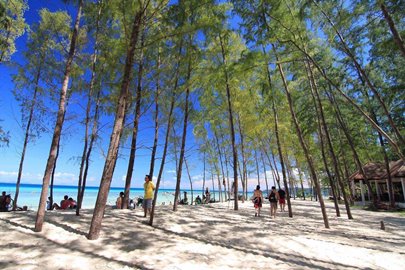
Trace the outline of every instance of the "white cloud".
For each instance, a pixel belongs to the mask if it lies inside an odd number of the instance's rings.
[[[16,182],[18,174],[18,172],[11,171],[11,172],[4,171],[0,171],[0,181],[5,182],[9,182],[13,183]],[[29,181],[27,182],[31,183],[39,181],[37,180],[41,181],[43,176],[41,175],[43,174],[34,174],[27,172],[23,172],[22,177],[23,181],[25,182]]]
[[[12,172],[0,171],[0,176],[16,176],[19,174],[16,172]]]
[[[77,177],[75,175],[71,173],[62,172],[58,172],[53,176],[60,178],[73,178]]]
[[[166,173],[174,173],[175,175],[176,171],[177,170],[167,170]]]
[[[203,178],[203,175],[199,174],[191,177],[193,181],[194,180],[199,180]]]

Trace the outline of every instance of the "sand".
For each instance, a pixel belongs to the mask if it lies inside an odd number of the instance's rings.
[[[331,203],[327,203],[329,220],[331,229],[324,229],[322,216],[317,202],[296,200],[292,202],[294,218],[289,218],[287,212],[279,213],[275,220],[269,217],[269,203],[263,205],[262,217],[254,217],[253,205],[249,202],[241,203],[238,211],[233,211],[233,203],[218,203],[200,206],[179,206],[178,212],[172,212],[170,206],[159,206],[156,212],[154,227],[149,226],[140,208],[133,210],[113,210],[109,207],[105,215],[102,232],[98,240],[90,241],[85,236],[88,232],[93,210],[83,210],[81,217],[76,217],[74,211],[52,211],[47,213],[43,229],[40,233],[33,232],[36,211],[0,213],[0,269],[260,269],[405,269],[405,216],[398,213],[364,211],[360,209],[352,209],[354,220],[348,220],[345,215],[344,206],[341,206],[342,217],[337,218]],[[386,231],[380,229],[380,220],[385,222]]]

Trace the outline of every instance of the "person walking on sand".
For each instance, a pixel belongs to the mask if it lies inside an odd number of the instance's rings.
[[[271,193],[269,194],[270,208],[270,213],[273,218],[277,217],[276,216],[277,208],[277,203],[279,199],[279,195],[275,187],[273,186],[271,189]]]
[[[150,216],[152,205],[153,193],[155,189],[155,185],[152,183],[150,175],[146,175],[145,177],[144,190],[143,209],[144,207],[144,218],[145,216],[146,218],[148,211]]]
[[[283,212],[285,211],[285,197],[286,193],[281,187],[278,191],[279,197],[280,211]]]
[[[262,191],[260,189],[260,185],[257,185],[256,189],[254,191],[253,196],[253,200],[255,211],[255,217],[260,216],[260,213],[262,205],[263,198]]]

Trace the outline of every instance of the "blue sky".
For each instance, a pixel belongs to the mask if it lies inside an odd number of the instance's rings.
[[[11,76],[16,70],[12,67],[1,63],[0,68],[0,113],[1,125],[4,130],[10,132],[11,138],[9,146],[0,148],[0,182],[16,183],[17,175],[22,148],[24,131],[21,127],[21,121],[20,108],[11,91],[14,87]],[[55,179],[55,184],[64,185],[77,185],[79,169],[77,158],[81,154],[84,129],[78,122],[80,120],[65,121],[61,143],[60,154],[57,164]],[[31,183],[38,184],[42,183],[42,179],[48,157],[52,134],[54,126],[53,120],[48,128],[51,132],[45,133],[33,143],[29,143],[24,163],[22,183]],[[148,173],[151,153],[150,148],[153,142],[153,125],[150,112],[141,118],[138,136],[138,145],[143,145],[137,152],[132,181],[132,187],[142,187],[144,175]],[[103,118],[102,140],[98,143],[93,152],[88,179],[88,186],[98,186],[104,165],[104,155],[107,151],[111,129],[114,120],[111,116]],[[188,129],[187,146],[188,151],[186,154],[194,188],[201,188],[203,177],[203,163],[201,158],[197,153],[192,134],[192,127]],[[28,1],[30,7],[25,16],[26,20],[29,25],[39,20],[38,12],[41,8],[45,7],[51,11],[62,10],[68,10],[73,18],[76,14],[76,9],[68,8],[62,1],[48,0]],[[112,187],[123,187],[128,164],[129,141],[120,150],[120,157],[117,163],[112,182]],[[166,164],[161,186],[163,188],[175,188],[175,163],[172,155]],[[17,52],[12,56],[12,60],[21,64],[25,61],[20,54],[25,50],[26,34],[16,40]],[[66,118],[70,117],[69,112],[79,114],[81,109],[78,103],[73,99],[68,108]],[[189,188],[189,180],[183,164],[182,188]],[[157,154],[158,159],[155,166],[155,177],[160,167],[161,148],[159,148]],[[257,176],[251,174],[249,191],[257,184]],[[159,143],[162,144],[165,131],[161,129]],[[207,172],[207,181],[211,188],[211,175]],[[268,172],[269,185],[272,185],[271,173]],[[60,92],[61,83],[55,91]],[[176,133],[181,134],[180,129]]]

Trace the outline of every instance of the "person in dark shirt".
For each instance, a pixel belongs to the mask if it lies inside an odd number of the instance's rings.
[[[271,189],[271,191],[268,197],[270,202],[270,211],[271,217],[275,218],[276,217],[277,207],[277,203],[279,199],[279,195],[275,187],[273,186]]]
[[[283,212],[285,211],[285,198],[286,192],[282,189],[280,188],[278,191],[279,197],[280,211]]]

